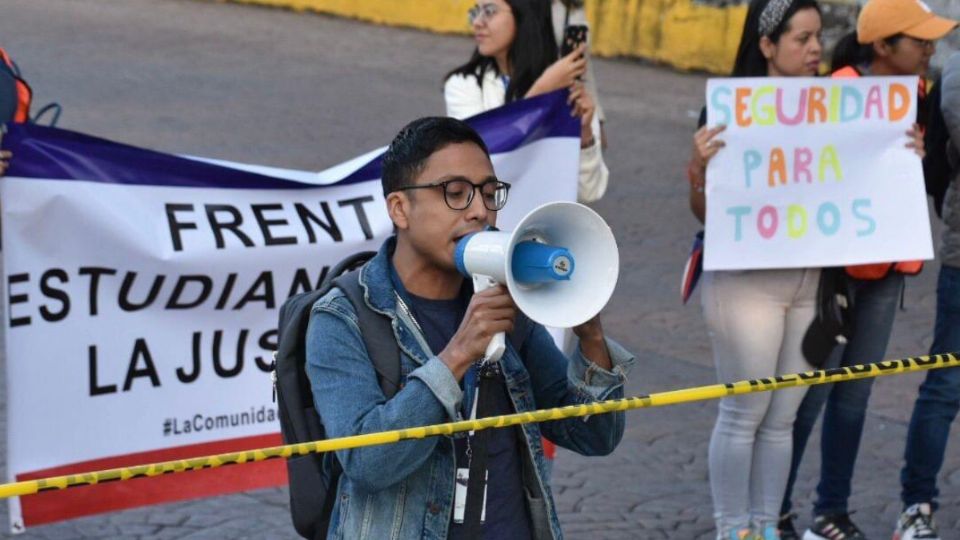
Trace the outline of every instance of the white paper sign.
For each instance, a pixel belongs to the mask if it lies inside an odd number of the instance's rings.
[[[911,140],[906,134],[916,120],[917,77],[865,77],[849,79],[805,78],[729,78],[708,80],[706,96],[708,126],[726,125],[726,130],[716,137],[726,143],[707,166],[706,198],[707,202],[704,265],[705,270],[722,270],[833,266],[933,258],[933,251],[921,161],[914,151],[904,146]]]

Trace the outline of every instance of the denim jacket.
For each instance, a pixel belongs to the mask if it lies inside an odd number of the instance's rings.
[[[388,401],[383,394],[360,334],[356,314],[348,299],[336,288],[313,304],[306,339],[307,369],[317,410],[329,437],[334,438],[462,420],[461,407],[464,392],[448,367],[433,355],[409,314],[399,305],[391,279],[390,259],[395,240],[391,237],[361,270],[360,281],[368,306],[389,317],[401,352],[401,389]],[[343,468],[329,530],[330,539],[386,539],[405,540],[446,538],[454,501],[455,481],[455,454],[452,436],[442,436],[371,447],[343,450],[335,454]],[[636,361],[631,354],[610,339],[606,342],[614,366],[611,372],[600,368],[577,353],[569,361],[557,348],[548,332],[541,325],[531,324],[519,352],[510,345],[500,361],[508,391],[517,412],[577,404],[622,397],[626,373]],[[585,455],[605,455],[612,452],[624,434],[624,413],[614,413],[523,426],[523,458],[529,514],[536,539],[562,539],[562,534],[546,474],[541,435],[563,447]]]

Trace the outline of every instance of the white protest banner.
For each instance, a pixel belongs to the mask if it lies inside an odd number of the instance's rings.
[[[281,444],[269,373],[277,336],[277,310],[287,296],[317,287],[329,267],[353,251],[376,249],[393,229],[384,207],[380,181],[380,150],[319,174],[184,158],[135,148],[63,130],[13,125],[2,143],[15,156],[1,186],[7,389],[7,476],[15,481]],[[508,228],[528,211],[548,201],[575,199],[579,154],[579,126],[559,92],[518,103],[469,119],[490,147],[497,176],[514,185],[499,224]],[[268,462],[39,494],[10,501],[12,530],[93,513],[282,484],[287,480],[283,462]]]
[[[847,79],[803,78],[729,78],[708,80],[706,96],[708,126],[726,125],[726,130],[716,137],[727,144],[711,160],[707,168],[706,197],[707,201],[704,264],[705,270],[721,270],[833,266],[933,258],[933,252],[921,160],[906,144],[910,140],[906,133],[916,120],[918,77],[866,77]]]

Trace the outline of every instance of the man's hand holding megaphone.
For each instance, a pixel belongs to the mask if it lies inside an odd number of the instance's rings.
[[[602,368],[609,370],[612,366],[598,315],[611,296],[616,284],[619,270],[618,250],[612,233],[602,218],[586,206],[568,202],[556,202],[543,205],[524,216],[512,232],[491,230],[474,233],[459,240],[455,252],[455,263],[460,273],[473,279],[475,294],[460,329],[449,345],[459,344],[451,353],[451,361],[459,365],[461,353],[473,355],[466,364],[481,358],[487,361],[498,361],[505,349],[503,325],[512,325],[517,308],[534,321],[551,327],[572,328],[581,342],[581,349],[585,356]],[[480,351],[473,340],[460,345],[461,332],[465,337],[480,334],[487,343]],[[479,328],[465,332],[475,318]],[[495,313],[485,313],[495,305]]]
[[[462,378],[469,367],[479,359],[483,359],[488,345],[497,334],[512,332],[518,308],[505,286],[496,285],[473,295],[458,329],[454,336],[438,356],[447,366],[458,380]]]
[[[459,381],[476,360],[484,357],[489,343],[499,333],[512,333],[518,308],[504,285],[496,285],[473,295],[458,330],[439,356]],[[599,367],[608,370],[612,368],[612,363],[606,346],[600,316],[596,315],[585,323],[573,327],[573,331],[580,341],[582,353]]]

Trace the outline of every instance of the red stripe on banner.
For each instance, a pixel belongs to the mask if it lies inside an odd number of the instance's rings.
[[[33,526],[95,514],[156,504],[221,495],[235,492],[287,485],[285,460],[278,459],[167,475],[45,492],[20,498],[25,526]],[[211,455],[281,445],[282,441],[280,434],[276,433],[123,455],[71,464],[17,475],[17,481],[29,480]]]

